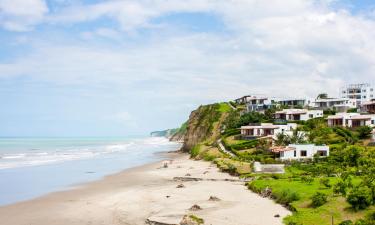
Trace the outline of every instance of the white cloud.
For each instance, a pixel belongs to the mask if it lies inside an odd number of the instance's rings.
[[[42,21],[44,16],[48,12],[48,8],[44,0],[0,0],[0,25],[6,29],[14,31],[22,31],[31,30],[32,26]]]
[[[137,99],[136,108],[128,109],[134,105],[124,104],[127,108],[115,110],[131,112],[132,118],[127,114],[114,116],[122,121],[136,120],[137,112],[148,113],[150,117],[143,115],[138,127],[148,127],[160,122],[152,119],[161,116],[162,108],[173,115],[173,111],[191,110],[193,105],[234,98],[244,94],[265,94],[276,97],[305,96],[315,97],[319,92],[327,92],[332,95],[337,95],[339,86],[349,82],[370,82],[374,80],[375,68],[375,23],[373,19],[359,15],[354,15],[347,11],[330,9],[330,1],[274,0],[265,1],[253,0],[226,0],[140,1],[107,1],[91,5],[70,6],[48,16],[47,22],[51,25],[85,23],[99,20],[103,18],[114,20],[120,24],[118,28],[106,27],[101,23],[96,28],[95,23],[91,24],[92,30],[70,34],[72,38],[64,42],[52,40],[47,37],[32,46],[32,51],[19,57],[0,64],[0,77],[26,76],[37,81],[88,86],[93,85],[110,87],[111,91],[116,90],[116,95],[128,99]],[[165,15],[180,12],[205,12],[215,16],[224,23],[226,32],[206,32],[198,33],[187,31],[182,34],[174,34],[174,29],[168,26],[160,28],[149,36],[137,36],[128,38],[128,33],[141,28],[153,28],[152,19]],[[102,42],[102,38],[116,40],[112,43]],[[169,116],[165,116],[165,120],[169,121]],[[102,95],[111,94],[103,91]]]

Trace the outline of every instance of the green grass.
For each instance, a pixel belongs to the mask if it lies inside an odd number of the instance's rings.
[[[365,214],[375,209],[374,205],[366,210],[355,212],[346,201],[344,197],[333,194],[332,188],[326,188],[321,185],[318,178],[314,178],[314,181],[310,184],[304,183],[298,178],[285,178],[288,173],[287,174],[278,179],[258,179],[248,184],[249,188],[257,192],[259,192],[267,187],[271,188],[274,196],[277,200],[286,190],[298,193],[299,199],[290,203],[290,208],[294,210],[293,215],[289,216],[284,219],[284,224],[293,224],[314,225],[318,224],[321,225],[330,225],[331,223],[332,215],[336,225],[343,220],[347,220],[349,219],[354,221],[360,218],[363,218]],[[315,208],[311,206],[311,197],[318,191],[328,195],[328,202],[321,206]],[[329,178],[331,185],[335,184],[337,182],[337,178]],[[359,183],[358,179],[355,183]]]
[[[193,158],[199,155],[201,146],[202,145],[198,144],[194,146],[191,150],[190,154],[192,158]]]
[[[232,109],[229,105],[228,103],[219,103],[219,107],[218,111],[222,113],[226,112],[230,112]]]
[[[203,219],[198,217],[199,216],[193,215],[188,216],[194,221],[199,224],[204,224],[204,220]]]

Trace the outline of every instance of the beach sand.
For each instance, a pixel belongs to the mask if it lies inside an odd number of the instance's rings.
[[[118,224],[135,225],[146,224],[146,220],[155,221],[166,224],[179,224],[183,216],[193,214],[205,220],[204,224],[223,225],[275,225],[282,224],[282,218],[290,214],[288,210],[281,206],[248,190],[240,180],[225,173],[221,173],[216,167],[209,162],[189,160],[188,155],[174,153],[169,155],[171,161],[158,162],[135,168],[126,170],[120,173],[106,177],[101,180],[85,184],[70,190],[54,193],[35,199],[6,206],[0,208],[0,224],[7,225],[105,225]],[[198,178],[198,181],[183,181],[175,177]],[[192,211],[188,209],[195,204],[200,206],[202,210]],[[220,199],[219,201],[209,201],[210,196],[214,196]],[[168,162],[168,167],[164,168],[164,162]],[[179,184],[183,184],[183,188],[177,188]],[[281,217],[274,217],[277,213]]]

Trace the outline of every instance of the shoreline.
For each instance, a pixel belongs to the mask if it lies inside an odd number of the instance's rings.
[[[179,224],[183,216],[193,214],[205,220],[205,224],[222,224],[259,225],[263,224],[272,225],[282,224],[282,218],[291,214],[288,210],[269,199],[263,198],[247,189],[239,179],[218,171],[217,167],[209,162],[191,160],[187,154],[176,152],[164,153],[167,159],[124,170],[118,173],[106,176],[99,180],[77,185],[70,189],[52,193],[30,200],[0,207],[0,219],[4,224],[21,225],[51,225],[114,224],[143,225],[148,220],[152,225],[152,221],[167,224]],[[189,208],[197,203],[203,210],[190,211]],[[218,197],[221,201],[209,201],[210,196]],[[168,162],[168,167],[164,168],[164,162]],[[183,183],[182,189],[175,187]],[[188,180],[194,178],[198,180]]]

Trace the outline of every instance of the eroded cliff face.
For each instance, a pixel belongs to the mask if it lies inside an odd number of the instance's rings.
[[[186,131],[180,131],[174,134],[170,137],[169,138],[170,141],[177,142],[183,142],[184,140],[185,135]]]
[[[183,151],[188,152],[198,143],[207,142],[213,143],[217,140],[220,135],[220,130],[222,122],[225,119],[226,113],[220,113],[218,104],[213,104],[211,105],[207,105],[201,106],[197,109],[193,111],[190,115],[187,125],[186,131],[184,137],[184,144],[182,148]]]

